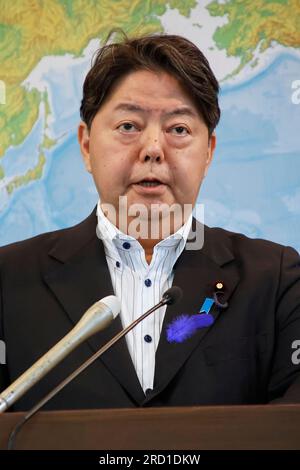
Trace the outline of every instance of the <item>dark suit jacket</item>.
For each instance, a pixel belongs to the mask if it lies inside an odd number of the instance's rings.
[[[273,400],[300,402],[300,366],[292,363],[292,342],[300,339],[300,270],[299,255],[291,248],[261,240],[255,240],[217,228],[205,228],[204,248],[197,251],[184,250],[175,265],[174,285],[181,286],[184,295],[181,301],[167,309],[156,357],[154,390],[145,396],[137,377],[124,338],[63,390],[47,405],[46,409],[104,408],[113,407],[206,405],[267,403]],[[102,243],[96,236],[96,211],[76,227],[41,235],[32,239],[0,248],[0,337],[6,342],[7,364],[0,366],[0,390],[6,387],[65,335],[76,323],[86,309],[99,299],[114,293]],[[122,328],[119,316],[109,328],[89,339],[43,379],[14,406],[14,410],[27,410]],[[166,339],[166,325],[175,317],[182,313],[197,313],[206,296],[211,296],[214,284],[221,279],[225,285],[224,301],[229,303],[227,310],[220,310],[214,305],[212,312],[216,321],[211,327],[198,330],[193,337],[180,344],[169,344]]]

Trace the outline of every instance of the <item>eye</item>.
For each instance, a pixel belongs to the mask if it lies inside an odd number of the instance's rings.
[[[125,122],[118,126],[118,129],[125,133],[131,133],[135,131],[139,130],[134,124],[129,122]]]
[[[172,128],[171,128],[169,132],[176,135],[180,136],[184,136],[189,134],[189,130],[184,126],[176,126]]]

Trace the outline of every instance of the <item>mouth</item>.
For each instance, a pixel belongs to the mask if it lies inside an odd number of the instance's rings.
[[[162,184],[160,181],[156,180],[151,181],[149,180],[143,180],[143,181],[136,183],[144,187],[156,187]]]
[[[134,188],[141,194],[157,194],[155,195],[162,194],[165,190],[167,185],[163,183],[163,182],[156,178],[145,178],[133,184]]]

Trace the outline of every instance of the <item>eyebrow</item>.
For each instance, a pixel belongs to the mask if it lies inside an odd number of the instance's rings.
[[[139,105],[131,103],[120,103],[114,108],[114,112],[119,110],[135,112],[142,114],[144,114],[149,113],[150,109],[148,109],[144,108]],[[187,115],[193,117],[197,117],[196,113],[191,107],[187,106],[181,106],[170,111],[164,112],[163,115],[168,117],[180,115]]]

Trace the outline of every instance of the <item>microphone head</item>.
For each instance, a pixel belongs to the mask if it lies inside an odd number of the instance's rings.
[[[115,295],[111,295],[103,298],[100,302],[101,303],[105,304],[111,311],[115,320],[116,316],[117,317],[121,310],[121,305],[119,299]]]
[[[165,303],[168,305],[172,305],[174,304],[181,299],[183,294],[181,288],[177,286],[173,286],[167,290],[163,295],[162,298],[163,300],[167,300]]]

